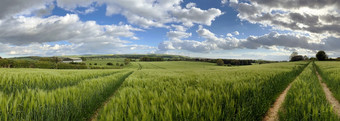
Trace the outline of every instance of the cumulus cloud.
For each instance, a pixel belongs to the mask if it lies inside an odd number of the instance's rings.
[[[122,24],[116,25],[99,25],[94,21],[88,21],[84,22],[80,21],[78,15],[74,14],[68,14],[64,16],[53,16],[45,18],[33,17],[27,17],[23,16],[13,17],[0,21],[0,46],[5,46],[0,51],[12,55],[52,55],[75,54],[104,53],[132,52],[134,50],[153,50],[153,47],[142,45],[131,45],[129,41],[123,40],[121,38],[139,39],[134,34],[135,31],[144,31],[144,30],[127,25]],[[49,44],[49,42],[59,42],[64,40],[68,43],[54,44]]]
[[[2,0],[0,6],[0,19],[11,16],[15,14],[23,12],[29,9],[40,8],[44,7],[46,3],[50,2],[52,0],[31,0],[28,2],[24,2],[21,0]]]
[[[220,50],[233,49],[238,46],[239,40],[235,38],[228,37],[226,38],[222,38],[216,37],[216,35],[208,30],[204,28],[201,26],[199,26],[199,29],[195,32],[199,33],[197,34],[206,40],[202,41],[188,40],[184,40],[187,38],[180,35],[177,35],[177,37],[168,37],[171,39],[167,41],[165,41],[159,44],[158,49],[162,51],[173,50],[186,50],[194,52],[205,52],[203,53],[209,52],[213,50]],[[184,33],[186,32],[181,32]]]
[[[204,41],[186,40],[179,36],[178,38],[172,37],[167,41],[165,41],[159,44],[159,49],[164,51],[171,50],[187,50],[193,52],[209,52],[217,50],[221,50],[244,49],[254,49],[263,48],[268,49],[275,50],[276,47],[281,47],[286,49],[284,50],[300,49],[312,51],[322,50],[333,51],[340,51],[340,38],[329,37],[324,39],[319,43],[314,43],[313,37],[297,34],[280,34],[276,32],[271,32],[267,34],[260,36],[251,36],[245,39],[238,39],[234,37],[229,33],[232,36],[227,36],[226,38],[218,37],[213,33],[207,29],[200,26],[197,31],[198,35],[204,38]]]
[[[102,37],[112,39],[112,41],[120,40],[115,38],[124,37],[135,37],[133,31],[142,31],[141,29],[135,28],[129,25],[99,25],[94,21],[81,22],[78,16],[74,14],[68,14],[65,16],[52,16],[47,18],[29,17],[20,16],[15,18],[14,17],[0,22],[0,43],[6,43],[16,45],[23,45],[33,43],[38,43],[51,42],[65,40],[72,42],[85,42],[91,38],[100,38],[95,41],[101,41]]]
[[[238,8],[239,13],[238,16],[241,20],[245,20],[254,23],[258,23],[267,26],[271,26],[276,29],[283,30],[289,30],[298,32],[302,32],[312,34],[326,34],[329,36],[335,36],[340,37],[340,13],[339,15],[340,2],[337,0],[319,0],[315,1],[305,0],[250,0],[250,3],[239,3]]]
[[[194,24],[198,24],[211,25],[211,22],[217,17],[223,14],[220,10],[215,8],[211,8],[207,10],[203,10],[199,8],[197,8],[195,3],[188,3],[185,7],[181,7],[182,0],[121,0],[76,0],[72,1],[66,0],[57,0],[57,5],[62,8],[73,11],[78,7],[88,7],[94,4],[101,5],[105,4],[107,8],[106,9],[106,15],[108,16],[116,14],[120,14],[126,17],[129,23],[133,24],[138,25],[145,28],[152,27],[169,27],[164,24],[176,22],[177,23],[182,23],[187,26],[191,26]]]

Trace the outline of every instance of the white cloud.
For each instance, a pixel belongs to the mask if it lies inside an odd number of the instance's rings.
[[[261,36],[251,36],[245,39],[238,39],[234,37],[230,32],[226,38],[221,37],[217,37],[215,34],[199,25],[199,29],[195,32],[206,40],[202,41],[188,40],[182,40],[186,38],[177,37],[179,38],[171,37],[170,36],[170,40],[163,42],[159,44],[159,48],[161,51],[176,50],[187,50],[193,52],[209,52],[217,50],[245,49],[256,49],[263,48],[273,50],[277,50],[277,47],[281,47],[285,49],[285,50],[294,51],[293,49],[298,49],[307,51],[314,52],[318,50],[335,51],[340,51],[340,38],[336,38],[332,37],[323,39],[320,43],[316,43],[311,36],[307,36],[299,34],[280,34],[276,32],[272,32]]]
[[[221,4],[225,4],[229,1],[226,0],[221,0]]]
[[[230,0],[230,4],[231,3],[237,4],[238,2],[238,0]]]
[[[321,34],[329,36],[327,37],[333,36],[340,37],[340,13],[339,15],[340,2],[337,0],[322,0],[318,1],[302,0],[287,1],[283,0],[250,0],[250,3],[239,3],[238,8],[239,13],[238,16],[241,20],[245,20],[251,23],[257,23],[261,24],[265,26],[270,26],[275,29],[284,30],[288,30],[296,32],[301,32],[309,34]]]
[[[0,51],[12,55],[42,55],[46,56],[52,55],[75,54],[107,53],[130,52],[146,50],[154,50],[155,48],[143,45],[131,45],[129,41],[119,39],[122,37],[138,40],[134,33],[136,31],[144,31],[144,30],[127,25],[122,24],[118,25],[99,25],[94,21],[90,21],[84,22],[80,21],[78,16],[74,14],[68,14],[64,16],[53,16],[46,18],[19,16],[6,19],[0,22],[0,47],[4,47]],[[59,42],[64,41],[68,43],[63,43],[52,45],[46,42]]]
[[[38,43],[51,42],[65,40],[72,42],[83,42],[90,39],[89,38],[103,37],[112,38],[112,41],[116,41],[120,37],[126,37],[135,38],[133,31],[143,31],[128,25],[99,25],[94,21],[81,22],[78,16],[74,14],[68,14],[65,16],[52,16],[47,18],[29,17],[20,16],[16,18],[7,19],[0,23],[0,43],[7,43],[15,45],[21,45],[33,43]]]
[[[239,35],[239,33],[240,32],[236,31],[232,33],[234,33],[234,35]]]
[[[57,5],[62,8],[73,11],[78,7],[86,7],[93,6],[96,2],[96,4],[101,5],[106,4],[107,8],[106,9],[106,15],[108,16],[116,14],[120,14],[126,17],[129,23],[135,24],[145,28],[154,27],[167,27],[166,24],[175,22],[176,23],[181,23],[187,26],[191,26],[194,24],[198,24],[211,25],[211,22],[217,17],[223,14],[220,10],[215,8],[211,8],[207,10],[203,10],[199,8],[197,8],[195,3],[188,3],[185,8],[181,7],[182,0],[85,0],[87,1],[79,0],[70,1],[68,0],[57,0]]]

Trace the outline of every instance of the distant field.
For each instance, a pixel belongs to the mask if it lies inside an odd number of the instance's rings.
[[[157,121],[166,120],[238,120],[260,121],[284,89],[291,83],[293,87],[288,91],[286,99],[280,109],[280,120],[337,120],[338,118],[332,110],[331,105],[327,102],[315,75],[315,67],[325,79],[335,96],[339,101],[340,77],[339,79],[340,66],[334,66],[339,62],[316,62],[316,65],[308,62],[291,62],[242,66],[218,66],[214,63],[179,61],[161,62],[133,62],[122,69],[88,70],[61,70],[39,69],[0,69],[0,120],[92,120],[108,121],[135,120]],[[97,59],[95,60],[87,60],[86,64],[95,63],[99,66],[107,66],[106,62],[123,63],[125,59]]]

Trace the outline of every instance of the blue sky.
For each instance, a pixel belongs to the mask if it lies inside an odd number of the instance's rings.
[[[127,0],[40,0],[24,1],[16,0],[1,0],[0,5],[0,56],[5,57],[30,56],[49,56],[95,54],[146,54],[150,53],[167,54],[175,54],[196,57],[225,58],[280,60],[287,60],[290,54],[295,51],[303,55],[312,56],[319,50],[324,50],[332,57],[338,57],[340,50],[340,18],[339,9],[340,3],[336,0],[327,0],[327,2],[314,1],[304,4],[298,0],[294,1],[266,0]],[[289,6],[294,2],[296,6]]]

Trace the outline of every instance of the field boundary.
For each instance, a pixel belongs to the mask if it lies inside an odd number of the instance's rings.
[[[322,83],[322,78],[315,67],[314,65],[314,67],[315,71],[318,78],[319,82],[321,85],[325,94],[326,98],[331,105],[332,105],[333,109],[336,114],[336,115],[340,117],[340,104],[336,98],[335,98],[330,90],[327,85],[323,82]]]
[[[278,119],[278,114],[279,110],[281,107],[285,99],[288,92],[291,87],[292,83],[295,82],[295,81],[302,73],[308,65],[307,66],[303,68],[303,69],[295,78],[287,87],[279,96],[275,101],[274,103],[266,113],[266,114],[263,119],[262,121],[277,121]]]
[[[111,99],[111,97],[112,99],[117,90],[119,90],[119,89],[123,83],[130,75],[134,73],[134,71],[131,72],[124,77],[123,81],[120,82],[118,88],[113,92],[112,92],[111,96],[108,97],[96,110],[89,119],[88,121],[95,121],[95,120],[97,117],[100,110],[107,105],[107,104]]]

